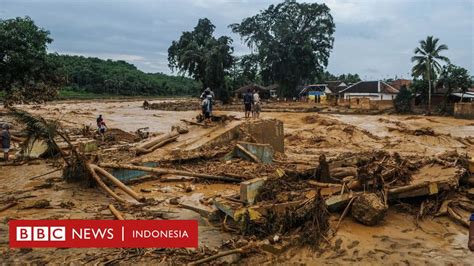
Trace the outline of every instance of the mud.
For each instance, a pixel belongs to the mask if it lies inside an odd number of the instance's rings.
[[[5,263],[107,263],[119,262],[128,263],[185,263],[205,254],[212,254],[223,248],[223,243],[233,242],[236,236],[227,226],[217,227],[195,212],[170,203],[171,198],[205,209],[212,209],[212,199],[217,196],[233,197],[239,193],[239,186],[194,179],[184,179],[168,176],[173,181],[163,182],[158,178],[131,185],[132,189],[152,199],[154,203],[141,209],[119,204],[99,190],[64,182],[59,171],[33,178],[56,169],[57,163],[49,160],[37,160],[18,165],[0,165],[0,208],[15,200],[19,204],[1,212],[0,231],[0,249]],[[371,154],[378,150],[397,154],[414,161],[423,161],[423,167],[413,171],[411,184],[428,180],[444,179],[457,175],[458,169],[452,165],[429,164],[427,158],[452,151],[474,157],[474,127],[472,121],[445,117],[348,114],[306,113],[312,105],[286,103],[265,105],[261,117],[278,119],[284,123],[284,153],[276,154],[276,159],[285,162],[304,162],[311,170],[323,153],[330,163],[338,159]],[[59,119],[64,127],[77,130],[87,126],[94,128],[96,117],[102,113],[113,137],[100,144],[98,155],[103,162],[158,162],[159,166],[209,174],[241,177],[243,180],[271,175],[279,168],[301,173],[301,164],[291,163],[264,165],[238,159],[227,162],[218,159],[233,147],[234,142],[223,139],[217,147],[200,150],[201,154],[186,160],[169,160],[177,150],[186,148],[190,153],[241,123],[237,120],[208,128],[193,126],[174,143],[146,155],[135,157],[133,147],[146,140],[140,140],[135,133],[138,128],[148,127],[151,135],[164,134],[181,119],[192,120],[199,111],[189,107],[188,111],[143,110],[143,101],[98,101],[94,102],[63,102],[37,106],[18,106],[46,118]],[[349,216],[342,220],[336,235],[322,241],[319,250],[295,247],[276,255],[261,253],[239,258],[241,263],[321,264],[325,263],[344,264],[348,263],[365,264],[397,263],[414,264],[428,263],[439,264],[468,264],[474,260],[474,255],[467,250],[467,230],[445,217],[418,220],[414,215],[391,207],[381,223],[373,227],[362,225]],[[173,251],[149,249],[126,250],[116,249],[8,249],[8,219],[115,219],[106,206],[113,203],[126,219],[195,219],[199,221],[200,251]],[[290,198],[298,199],[308,186],[291,188],[301,194],[282,193],[277,200],[284,202]],[[239,105],[216,109],[219,114],[233,115],[242,118]],[[42,200],[47,200],[49,205],[42,208],[27,208]],[[330,216],[331,227],[336,226],[340,213]],[[132,199],[116,188],[116,193],[131,203]],[[167,103],[161,110],[181,105]],[[0,120],[15,121],[2,115]],[[162,103],[162,99],[150,103]]]

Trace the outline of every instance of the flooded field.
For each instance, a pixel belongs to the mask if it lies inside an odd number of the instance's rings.
[[[67,183],[62,178],[62,172],[54,160],[39,159],[0,166],[0,207],[12,202],[18,202],[15,206],[1,211],[0,236],[0,248],[5,263],[20,263],[26,261],[33,263],[108,263],[125,262],[171,263],[188,262],[195,256],[220,251],[225,244],[236,243],[242,236],[224,221],[216,224],[192,208],[213,212],[213,201],[216,197],[229,198],[239,194],[239,184],[199,180],[175,174],[148,175],[149,179],[128,186],[150,200],[151,204],[133,207],[134,200],[116,187],[112,189],[128,202],[121,205],[98,188],[88,188],[75,183]],[[234,117],[232,121],[208,127],[189,124],[189,133],[182,134],[173,142],[147,154],[135,156],[130,151],[148,140],[126,143],[117,139],[113,144],[100,143],[96,156],[104,163],[133,163],[144,166],[144,162],[153,162],[159,167],[212,175],[248,179],[270,175],[281,168],[289,172],[298,172],[299,167],[317,165],[321,154],[332,164],[343,157],[369,157],[379,151],[386,157],[392,156],[406,158],[406,164],[420,165],[419,169],[413,166],[410,184],[449,179],[458,175],[457,161],[451,165],[437,165],[431,159],[453,152],[469,157],[474,156],[474,124],[472,120],[455,119],[450,117],[422,116],[338,114],[292,112],[262,112],[261,119],[275,119],[283,122],[285,153],[276,153],[274,165],[266,165],[239,159],[224,161],[220,159],[235,145],[235,140],[222,137],[233,134],[246,121],[238,110],[215,110],[217,116]],[[406,200],[395,200],[383,221],[375,226],[362,225],[349,215],[339,224],[340,212],[332,213],[329,218],[331,228],[339,227],[334,235],[329,234],[317,248],[292,246],[279,253],[260,252],[241,256],[237,254],[223,258],[219,263],[240,261],[244,263],[339,264],[353,263],[360,264],[448,264],[467,265],[474,260],[474,255],[467,248],[468,230],[445,216],[440,217],[417,215],[422,199],[417,198],[413,203]],[[115,204],[127,219],[195,219],[199,221],[199,233],[200,251],[143,249],[126,250],[118,249],[8,249],[8,219],[115,219],[108,208],[108,204]],[[36,106],[26,105],[17,107],[49,119],[59,119],[66,129],[79,129],[87,125],[94,127],[96,116],[102,114],[109,128],[115,128],[131,134],[141,128],[148,127],[151,134],[158,136],[168,133],[171,127],[182,120],[191,121],[198,115],[199,111],[144,110],[142,101],[91,101],[87,102],[62,102]],[[15,119],[5,114],[0,118],[15,124]],[[187,156],[177,160],[178,151]],[[219,144],[207,147],[210,142]],[[179,198],[179,205],[173,202]]]

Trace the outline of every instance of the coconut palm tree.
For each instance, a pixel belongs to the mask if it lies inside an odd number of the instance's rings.
[[[441,70],[441,65],[438,61],[443,61],[449,64],[450,60],[446,57],[439,54],[444,50],[448,50],[447,45],[443,44],[438,45],[439,39],[432,36],[427,36],[426,40],[420,40],[420,47],[417,47],[414,51],[415,55],[411,59],[415,64],[412,69],[412,75],[415,77],[422,76],[424,80],[428,80],[429,87],[428,96],[428,112],[432,111],[431,110],[431,79],[436,77],[436,76]]]

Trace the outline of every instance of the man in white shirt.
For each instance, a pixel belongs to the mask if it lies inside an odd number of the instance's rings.
[[[252,114],[253,118],[257,118],[258,119],[260,114],[261,108],[261,106],[260,97],[258,93],[254,88],[253,95],[253,103]]]

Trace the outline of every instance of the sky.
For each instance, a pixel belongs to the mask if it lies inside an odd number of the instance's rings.
[[[0,0],[0,18],[5,19],[21,16],[29,16],[42,28],[49,30],[54,41],[47,49],[51,52],[98,57],[103,59],[126,60],[146,72],[172,73],[168,67],[167,50],[173,40],[177,40],[183,31],[191,31],[200,18],[208,17],[216,27],[215,36],[226,35],[232,37],[235,50],[234,55],[242,55],[250,52],[238,35],[232,33],[227,25],[241,22],[243,18],[255,15],[270,5],[281,1],[258,0],[71,0]],[[336,26],[334,47],[331,53],[327,70],[333,74],[358,73],[364,81],[397,77],[409,78],[412,65],[410,59],[420,40],[431,34],[440,39],[440,43],[446,44],[450,49],[443,54],[450,58],[452,63],[466,68],[474,76],[474,0],[321,0],[317,3],[324,3],[329,6]]]

